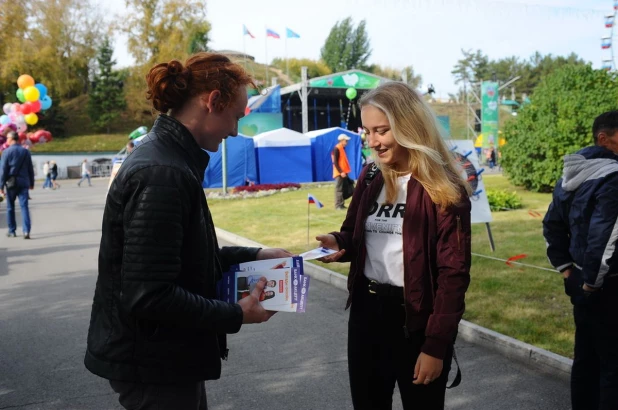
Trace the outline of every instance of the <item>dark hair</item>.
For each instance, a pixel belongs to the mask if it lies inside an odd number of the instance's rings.
[[[6,136],[7,136],[7,139],[11,139],[15,141],[19,141],[19,136],[17,132],[15,131],[9,131]]]
[[[598,116],[594,121],[592,131],[595,145],[598,144],[598,137],[601,132],[608,133],[611,137],[618,129],[618,110],[612,110],[604,113]]]
[[[221,91],[221,97],[217,106],[220,110],[228,107],[241,91],[241,87],[250,85],[256,88],[254,81],[246,71],[239,65],[234,63],[227,57],[221,54],[200,52],[187,59],[184,65],[178,60],[172,60],[168,63],[159,63],[151,69],[146,77],[148,86],[147,99],[152,100],[153,108],[162,113],[166,113],[171,109],[180,109],[189,99],[206,92],[217,90]]]
[[[134,144],[131,140],[127,145],[129,147],[134,148]]]

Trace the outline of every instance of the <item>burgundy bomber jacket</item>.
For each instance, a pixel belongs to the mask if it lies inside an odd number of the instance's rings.
[[[402,228],[404,264],[404,286],[406,321],[405,326],[409,332],[425,329],[425,340],[421,351],[433,357],[443,359],[450,344],[454,343],[459,323],[465,310],[465,294],[470,281],[471,249],[471,202],[463,189],[460,205],[446,210],[439,209],[419,182],[411,177],[407,189],[407,196]],[[339,232],[331,232],[336,238],[340,249],[347,249],[340,262],[351,262],[348,283],[349,296],[346,308],[350,306],[356,278],[364,273],[366,251],[364,234],[366,220],[371,206],[376,202],[384,183],[383,175],[379,171],[371,181],[365,181],[365,175],[372,166],[368,165],[362,171],[345,219]]]

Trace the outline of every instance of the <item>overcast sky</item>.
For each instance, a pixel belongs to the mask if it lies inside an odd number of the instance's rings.
[[[399,68],[410,65],[422,76],[424,85],[432,83],[436,89],[437,97],[444,98],[458,90],[450,71],[462,55],[460,49],[480,49],[492,59],[515,55],[526,59],[536,51],[546,54],[565,55],[574,52],[598,69],[609,53],[600,48],[601,37],[609,35],[609,30],[604,27],[604,16],[613,12],[613,0],[310,0],[212,0],[207,2],[207,17],[212,25],[211,44],[212,49],[245,50],[260,62],[286,56],[285,28],[289,28],[299,34],[301,39],[287,39],[287,57],[318,59],[325,40],[331,28],[337,21],[351,15],[355,22],[366,19],[372,50],[369,62]],[[132,59],[126,49],[126,39],[118,36],[115,40],[115,56],[120,66],[132,65]],[[125,9],[124,0],[98,0],[101,7],[111,12]],[[282,35],[280,40],[264,38],[267,27]],[[256,38],[243,37],[241,31],[244,23]]]

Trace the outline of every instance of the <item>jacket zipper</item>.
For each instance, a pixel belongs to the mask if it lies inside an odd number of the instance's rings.
[[[457,234],[458,250],[461,250],[460,241],[461,222],[461,218],[458,214],[456,217],[457,223]]]

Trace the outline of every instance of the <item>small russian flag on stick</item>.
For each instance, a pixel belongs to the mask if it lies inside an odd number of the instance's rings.
[[[321,208],[325,206],[316,198],[316,197],[309,193],[308,196],[308,204],[307,211],[308,209],[307,218],[307,248],[309,248],[309,242],[310,222],[310,204],[315,204],[317,208]]]
[[[309,203],[313,203],[315,204],[317,208],[322,208],[324,205],[315,197],[311,194],[308,194],[308,201]]]

